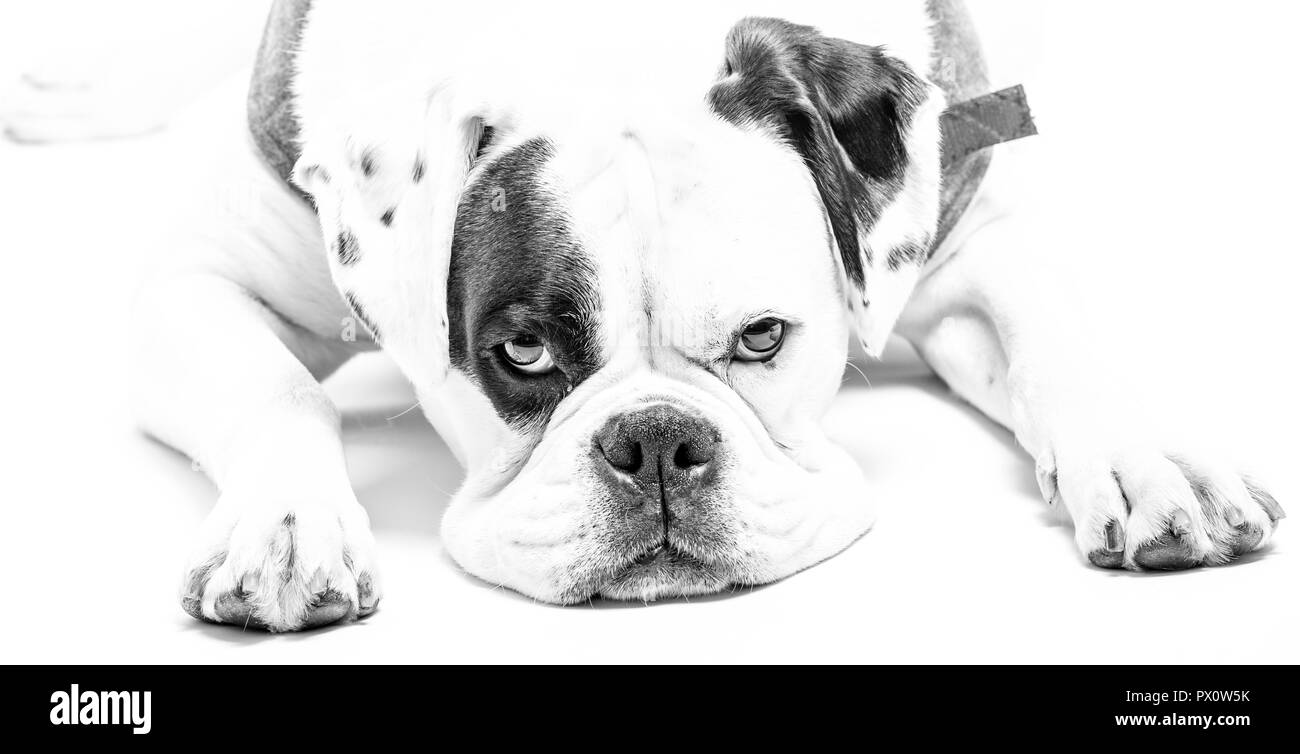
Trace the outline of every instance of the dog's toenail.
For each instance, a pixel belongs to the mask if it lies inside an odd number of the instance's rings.
[[[1286,517],[1286,513],[1274,497],[1267,491],[1249,479],[1245,479],[1245,484],[1250,495],[1265,511],[1274,524]]]
[[[1112,552],[1102,549],[1098,549],[1091,552],[1088,557],[1090,563],[1095,566],[1100,568],[1115,569],[1121,568],[1123,564],[1123,552]]]
[[[1240,526],[1244,521],[1244,517],[1240,510],[1235,507],[1231,506],[1226,509],[1225,516],[1229,524],[1235,528]]]
[[[1055,505],[1058,492],[1057,475],[1054,458],[1043,458],[1038,461],[1035,468],[1036,476],[1042,497],[1048,505]]]
[[[1169,524],[1170,528],[1175,534],[1182,535],[1191,533],[1191,521],[1186,511],[1178,510],[1172,517]]]
[[[1118,521],[1112,519],[1107,525],[1105,531],[1107,551],[1113,553],[1122,552],[1124,548],[1124,536],[1123,530]]]

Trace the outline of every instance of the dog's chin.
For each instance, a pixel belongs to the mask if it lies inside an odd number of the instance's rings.
[[[670,544],[663,543],[652,546],[634,558],[597,591],[597,596],[606,599],[651,601],[675,597],[711,594],[724,590],[733,582],[716,566],[710,565]]]

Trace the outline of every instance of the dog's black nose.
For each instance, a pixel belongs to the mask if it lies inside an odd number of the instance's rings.
[[[657,403],[611,418],[595,436],[597,450],[611,469],[630,478],[643,488],[657,488],[668,496],[698,485],[716,457],[720,438],[715,426],[700,417],[668,403]]]

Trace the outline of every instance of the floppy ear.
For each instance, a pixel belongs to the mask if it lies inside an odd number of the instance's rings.
[[[740,126],[767,129],[799,153],[813,178],[834,237],[857,334],[868,352],[879,356],[929,254],[938,219],[941,174],[939,117],[944,108],[942,93],[903,63],[875,47],[822,36],[817,30],[778,19],[748,18],[736,24],[728,34],[722,75],[709,92],[709,102],[719,116]]]
[[[303,120],[300,155],[292,180],[315,201],[334,281],[355,315],[360,333],[367,332],[380,342],[412,381],[428,385],[443,380],[449,367],[447,283],[456,211],[485,125],[475,112],[456,111],[436,94],[406,112],[386,112],[346,126]]]

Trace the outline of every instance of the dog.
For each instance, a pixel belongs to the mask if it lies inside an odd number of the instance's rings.
[[[637,13],[579,4],[462,7],[453,18],[436,4],[392,2],[352,4],[278,0],[271,13],[248,97],[248,123],[220,167],[225,187],[253,200],[200,208],[142,288],[136,305],[134,402],[144,430],[193,457],[221,489],[184,576],[182,607],[200,620],[290,632],[370,615],[382,597],[373,538],[345,471],[337,413],[319,383],[356,353],[383,347],[413,384],[423,411],[467,472],[444,517],[441,536],[452,558],[470,574],[547,603],[688,596],[780,580],[840,552],[868,531],[874,518],[862,471],[819,427],[840,383],[852,337],[878,356],[892,332],[904,337],[953,390],[1012,432],[1035,464],[1044,502],[1069,514],[1080,556],[1096,567],[1137,570],[1213,566],[1266,545],[1284,514],[1270,493],[1219,458],[1161,444],[1086,377],[1086,328],[1054,292],[1034,283],[1049,272],[1028,218],[1016,210],[1014,169],[998,164],[999,142],[1033,133],[1019,92],[993,93],[971,21],[960,1],[786,4],[754,0],[668,5]]]

